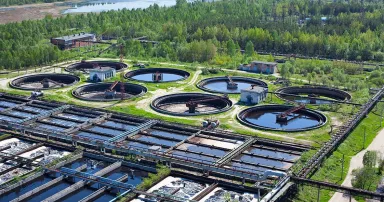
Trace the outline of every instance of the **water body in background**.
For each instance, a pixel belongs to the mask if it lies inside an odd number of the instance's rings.
[[[113,10],[124,9],[122,8],[131,9],[136,9],[140,8],[142,9],[147,8],[152,5],[156,4],[162,7],[163,6],[168,6],[166,7],[172,6],[176,4],[176,0],[97,0],[93,1],[88,1],[77,3],[70,3],[71,8],[68,9],[63,11],[63,14],[72,13],[78,13],[99,12]],[[69,5],[67,4],[62,4],[65,5]]]

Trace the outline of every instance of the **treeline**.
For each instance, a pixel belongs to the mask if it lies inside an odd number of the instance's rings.
[[[37,3],[49,3],[61,1],[65,1],[63,0],[0,0],[0,6],[4,6],[17,5],[32,4]]]
[[[384,61],[384,35],[384,12],[382,1],[374,0],[368,1],[352,0],[347,3],[340,1],[333,3],[327,3],[320,1],[292,0],[228,0],[211,3],[194,2],[189,4],[184,0],[177,0],[177,6],[166,8],[155,5],[147,9],[126,10],[103,12],[99,14],[92,13],[76,15],[67,15],[61,18],[53,19],[48,17],[42,20],[0,25],[0,67],[14,69],[62,59],[67,51],[59,51],[49,44],[49,38],[83,31],[129,38],[148,36],[150,40],[158,40],[161,44],[151,47],[144,46],[125,51],[127,55],[134,55],[162,57],[172,60],[203,62],[232,55],[242,49],[246,49],[246,44],[254,44],[254,50],[260,51],[284,53],[295,53],[315,57],[319,56],[338,59]],[[325,14],[329,20],[325,21],[320,20]],[[48,52],[54,56],[48,57]]]

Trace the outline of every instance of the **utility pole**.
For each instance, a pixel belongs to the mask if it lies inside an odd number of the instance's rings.
[[[344,168],[345,156],[345,155],[344,153],[341,160],[342,166],[340,178],[341,181],[343,177]]]
[[[380,126],[381,127],[382,127],[383,117],[384,106],[383,109],[381,111]]]
[[[363,149],[365,149],[366,133],[366,127],[364,127],[364,136],[363,145]]]

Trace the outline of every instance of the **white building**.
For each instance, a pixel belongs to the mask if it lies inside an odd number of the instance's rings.
[[[90,80],[94,82],[100,82],[105,80],[109,78],[115,77],[116,75],[116,70],[114,68],[108,67],[96,67],[98,68],[91,69],[89,70],[90,74]]]
[[[268,88],[257,86],[252,86],[244,90],[243,88],[241,91],[241,96],[240,101],[249,104],[257,104],[263,101],[266,97],[268,92]]]

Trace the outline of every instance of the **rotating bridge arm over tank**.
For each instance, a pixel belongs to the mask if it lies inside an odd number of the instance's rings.
[[[229,77],[227,74],[226,78],[228,79],[227,85],[227,89],[237,89],[238,88],[238,84],[233,81],[230,75]]]
[[[293,107],[281,113],[276,116],[276,121],[279,122],[287,122],[288,120],[288,115],[292,114],[293,113],[302,109],[305,109],[306,106],[304,104],[300,104],[300,105]]]
[[[225,94],[224,96],[211,97],[203,98],[192,99],[187,102],[185,106],[189,108],[189,113],[195,113],[196,109],[196,106],[197,108],[198,104],[201,104],[205,102],[213,101],[217,100],[228,99],[228,95]]]
[[[116,94],[116,91],[114,91],[115,87],[119,84],[120,84],[120,87],[121,99],[124,99],[125,90],[124,83],[120,81],[115,81],[115,82],[111,84],[111,85],[105,92],[105,98],[110,99],[111,99],[115,98]]]
[[[163,80],[163,74],[158,71],[157,72],[153,74],[153,81],[155,82],[159,82]]]

